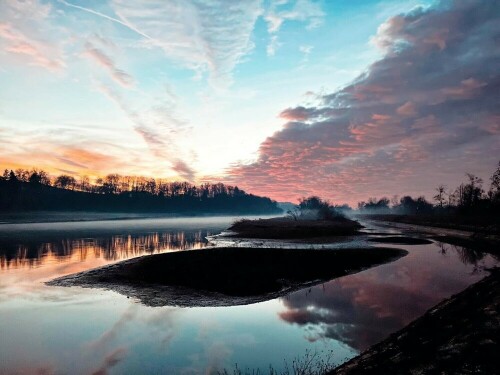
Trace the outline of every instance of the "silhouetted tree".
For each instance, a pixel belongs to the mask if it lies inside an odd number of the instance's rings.
[[[20,181],[27,182],[29,181],[30,173],[29,171],[21,168],[17,168],[19,169],[16,169],[15,174],[19,182]]]
[[[453,194],[454,196],[454,202],[457,206],[462,207],[466,207],[470,208],[476,204],[481,200],[483,193],[482,186],[483,180],[473,174],[467,173],[468,183],[462,184],[458,187]]]
[[[343,217],[343,213],[335,208],[328,200],[324,200],[316,196],[310,196],[312,197],[302,198],[299,200],[298,211],[290,211],[289,216],[295,219],[298,217],[302,219],[312,219],[331,220],[336,218]]]
[[[12,182],[18,182],[19,180],[14,171],[12,170],[10,170],[9,175],[9,181]]]
[[[41,179],[38,173],[36,171],[32,173],[29,178],[29,182],[32,184],[39,184],[41,183]]]
[[[42,170],[33,169],[30,173],[30,175],[28,181],[29,183],[37,185],[50,185],[50,178],[47,172],[46,172]]]
[[[0,180],[0,209],[19,210],[87,210],[110,211],[192,213],[277,213],[281,211],[275,202],[268,198],[255,196],[247,193],[235,186],[230,186],[220,183],[212,184],[206,183],[198,187],[188,182],[167,182],[160,179],[128,176],[123,177],[116,174],[110,174],[103,178],[98,177],[92,185],[87,175],[77,178],[65,174],[55,177],[54,182],[54,188],[48,188],[43,185],[50,185],[50,179],[47,173],[38,169],[34,169],[30,172],[23,169],[14,171],[5,171]]]
[[[384,197],[380,199],[378,199],[374,197],[370,197],[367,202],[362,201],[358,203],[358,210],[363,211],[377,213],[381,213],[388,212],[389,210],[389,204],[390,202],[388,198]]]
[[[421,196],[415,199],[410,196],[403,196],[400,200],[400,204],[392,208],[396,213],[405,214],[420,214],[432,212],[433,205],[426,201],[425,197]]]
[[[335,205],[333,206],[336,211],[341,212],[347,212],[352,211],[352,208],[347,204],[343,204],[341,205]]]
[[[74,177],[67,175],[59,175],[55,180],[54,185],[61,188],[65,189],[70,188],[74,189],[74,188],[76,184],[76,180]]]
[[[121,177],[120,175],[116,174],[108,174],[102,183],[102,193],[109,194],[115,194],[119,192],[119,185]]]
[[[90,180],[88,176],[85,175],[80,177],[80,181],[77,187],[78,189],[79,190],[85,192],[89,192],[91,191]]]
[[[490,199],[494,200],[495,201],[500,201],[500,160],[499,162],[496,170],[493,174],[490,179],[491,180],[490,193]]]
[[[446,190],[446,186],[441,184],[435,189],[437,193],[433,198],[441,208],[443,208],[445,201]]]

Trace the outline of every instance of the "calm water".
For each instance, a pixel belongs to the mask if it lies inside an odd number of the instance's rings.
[[[147,307],[116,293],[95,289],[48,287],[43,282],[56,277],[141,255],[180,250],[201,248],[207,245],[206,237],[220,232],[229,226],[234,218],[216,218],[111,220],[73,223],[0,224],[0,374],[22,373],[65,374],[136,374],[140,373],[201,374],[235,366],[267,369],[270,363],[277,369],[283,368],[283,361],[303,356],[307,350],[325,353],[333,350],[332,361],[340,363],[407,324],[438,302],[485,276],[484,268],[497,263],[494,258],[467,249],[439,243],[415,246],[397,246],[409,250],[409,255],[395,262],[293,293],[283,298],[246,306],[207,308]]]

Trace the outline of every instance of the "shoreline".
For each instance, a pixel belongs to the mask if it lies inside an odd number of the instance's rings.
[[[392,374],[451,373],[495,373],[500,367],[500,359],[498,355],[500,347],[500,268],[491,269],[491,274],[457,294],[442,301],[404,328],[392,334],[380,343],[374,345],[359,355],[331,371],[327,375],[366,374],[388,373]]]
[[[25,224],[45,224],[68,223],[74,223],[98,221],[121,221],[145,219],[172,219],[195,218],[202,218],[235,217],[239,218],[248,217],[259,217],[264,218],[275,217],[275,214],[241,213],[230,212],[193,214],[185,213],[157,213],[145,212],[141,213],[137,212],[111,212],[89,211],[27,211],[25,212],[4,212],[0,213],[0,225]]]
[[[443,221],[447,217],[431,216],[408,215],[388,214],[371,214],[361,215],[357,214],[355,218],[364,218],[378,222],[383,222],[400,225],[402,228],[415,226],[425,228],[428,230],[434,229],[435,230],[447,231],[449,233],[456,234],[492,236],[493,238],[498,240],[499,233],[494,230],[495,223],[488,226],[479,224],[461,223],[447,221]]]

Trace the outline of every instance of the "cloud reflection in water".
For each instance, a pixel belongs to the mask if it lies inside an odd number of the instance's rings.
[[[356,274],[337,279],[316,287],[291,294],[282,300],[286,309],[278,314],[283,321],[304,327],[306,339],[310,341],[329,339],[341,341],[356,350],[361,351],[380,341],[392,333],[404,327],[440,301],[464,289],[469,285],[485,276],[484,269],[498,262],[495,257],[459,246],[446,245],[448,250],[443,252],[441,244],[408,247],[409,255],[390,265],[384,265]]]

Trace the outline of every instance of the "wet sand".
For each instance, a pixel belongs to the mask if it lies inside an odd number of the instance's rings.
[[[346,275],[358,272],[373,266],[393,261],[407,254],[405,250],[390,248],[367,248],[330,250],[259,248],[211,248],[198,251],[183,251],[140,257],[53,280],[47,284],[57,286],[75,286],[110,289],[130,297],[138,298],[142,303],[152,306],[172,305],[181,306],[223,306],[247,304],[276,298],[305,287]]]
[[[384,236],[386,237],[375,238],[371,238],[367,240],[371,242],[372,242],[388,244],[405,245],[419,245],[430,244],[433,242],[431,241],[426,239],[410,237],[402,236]]]

